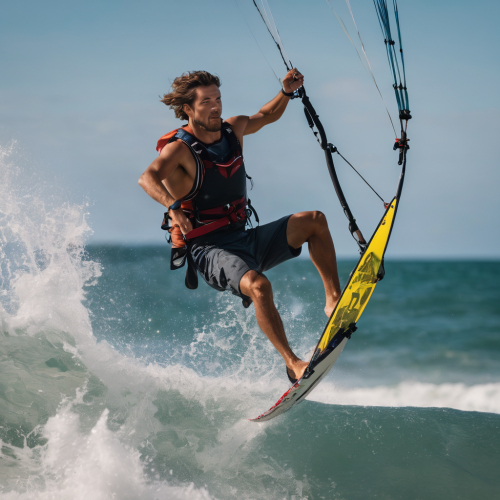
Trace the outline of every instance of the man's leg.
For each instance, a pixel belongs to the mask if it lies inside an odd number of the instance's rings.
[[[340,297],[341,292],[337,269],[335,249],[325,216],[322,212],[316,211],[298,213],[291,216],[288,222],[287,231],[287,240],[289,245],[294,248],[298,248],[307,241],[311,260],[316,267],[323,281],[326,297],[325,313],[329,318]]]
[[[294,354],[289,345],[280,316],[274,304],[272,289],[271,284],[265,276],[255,271],[251,270],[244,274],[240,282],[240,291],[251,298],[255,306],[256,318],[260,328],[268,338],[284,359],[290,374],[295,378],[300,378],[303,374],[308,365],[308,363],[301,360]]]

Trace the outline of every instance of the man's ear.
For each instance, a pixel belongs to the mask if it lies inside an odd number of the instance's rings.
[[[193,112],[192,108],[188,105],[190,104],[185,103],[184,105],[183,103],[182,109],[186,115],[188,115],[189,118]]]

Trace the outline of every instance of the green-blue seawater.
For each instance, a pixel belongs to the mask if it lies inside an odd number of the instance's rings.
[[[84,208],[65,204],[35,204],[36,200],[4,191],[0,203],[0,497],[7,499],[220,499],[404,499],[441,500],[497,498],[500,487],[500,262],[459,261],[399,261],[386,256],[386,273],[333,371],[305,401],[272,422],[258,424],[247,421],[268,409],[288,387],[282,360],[257,326],[252,306],[246,311],[237,297],[212,290],[201,279],[199,288],[192,292],[184,287],[184,271],[169,271],[169,246],[84,246],[88,232]],[[298,258],[268,272],[292,348],[301,356],[307,356],[325,326],[323,287],[314,267],[307,258]],[[356,260],[339,261],[340,279],[344,284]]]

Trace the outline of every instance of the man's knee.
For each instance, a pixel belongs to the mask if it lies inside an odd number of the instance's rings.
[[[245,295],[249,296],[254,302],[272,296],[272,287],[270,282],[265,275],[252,270],[245,273],[240,282],[240,291]]]
[[[320,211],[310,211],[306,212],[298,213],[291,217],[287,234],[289,244],[297,243],[298,240],[301,240],[297,246],[300,246],[303,242],[308,241],[311,236],[323,233],[324,231],[328,231],[328,226],[326,216]]]
[[[311,212],[310,213],[311,221],[311,225],[315,227],[315,228],[319,230],[323,230],[328,227],[327,221],[326,217],[323,212],[319,211],[313,211]]]

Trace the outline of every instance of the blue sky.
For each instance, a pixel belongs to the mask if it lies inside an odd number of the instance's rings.
[[[0,22],[0,57],[2,72],[0,83],[0,146],[16,139],[19,156],[23,157],[32,180],[56,184],[73,203],[89,201],[90,223],[94,231],[91,242],[162,243],[164,235],[159,228],[163,210],[138,187],[137,178],[156,156],[155,145],[160,136],[181,124],[158,99],[174,78],[186,70],[205,69],[221,76],[224,116],[254,113],[279,91],[279,84],[254,41],[234,0],[198,1],[26,1],[3,1]],[[500,130],[499,65],[499,33],[500,3],[453,1],[399,1],[412,119],[409,124],[410,146],[406,183],[388,255],[395,257],[500,257],[499,200],[500,172],[497,134]],[[377,91],[324,0],[268,0],[289,56],[306,77],[306,89],[324,124],[329,139],[368,178],[387,200],[394,194],[399,174],[396,153],[392,152],[393,134]],[[291,102],[282,120],[245,139],[246,168],[256,182],[250,197],[264,223],[296,211],[319,209],[326,213],[339,255],[354,256],[356,251],[329,178],[322,153],[307,126],[299,100]],[[371,0],[350,1],[376,77],[394,119],[397,111],[381,34]],[[382,205],[340,159],[335,163],[348,201],[365,235],[370,235],[382,213]],[[283,63],[250,0],[237,0],[273,68],[281,77],[285,74]],[[332,0],[354,38],[355,32],[344,2]]]

